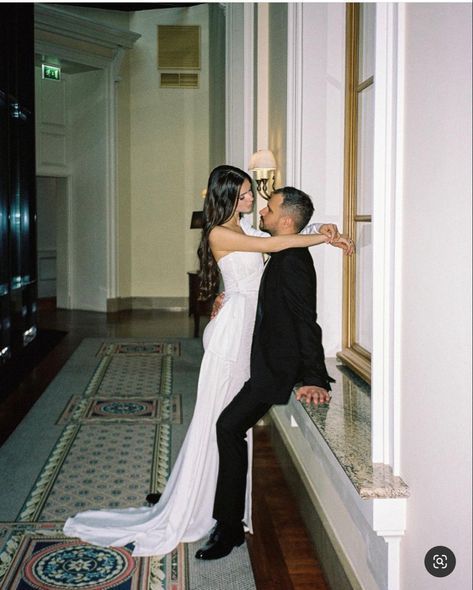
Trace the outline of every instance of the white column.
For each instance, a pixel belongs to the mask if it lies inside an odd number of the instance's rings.
[[[269,117],[268,112],[269,90],[269,63],[268,59],[269,55],[269,8],[268,3],[258,3],[257,8],[258,12],[257,41],[257,62],[256,66],[257,70],[257,149],[268,149],[268,141]]]
[[[226,21],[226,162],[246,170],[253,150],[253,137],[254,85],[253,81],[254,65],[254,5],[250,3],[227,3],[225,7]]]
[[[403,58],[403,19],[399,20],[398,15],[399,8],[394,4],[377,4],[376,21],[375,119],[374,155],[373,252],[373,347],[372,370],[372,449],[373,461],[391,465],[395,474],[399,474],[399,394],[398,390],[399,376],[399,345],[398,328],[400,324],[400,245],[401,241],[400,214],[402,182],[402,100]]]
[[[286,165],[285,184],[291,186],[300,187],[302,174],[302,53],[303,31],[303,3],[288,3],[288,48],[287,71],[287,112]]]

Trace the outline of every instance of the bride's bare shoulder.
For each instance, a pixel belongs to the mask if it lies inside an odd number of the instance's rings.
[[[217,246],[222,240],[226,240],[231,237],[236,232],[224,226],[215,226],[210,230],[209,235],[209,240],[211,244]]]

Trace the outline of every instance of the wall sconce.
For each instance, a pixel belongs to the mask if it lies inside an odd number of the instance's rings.
[[[248,168],[253,174],[257,185],[257,189],[262,198],[269,199],[270,195],[274,190],[276,163],[273,153],[269,150],[259,150],[251,156]],[[272,180],[272,183],[270,187],[270,180]]]

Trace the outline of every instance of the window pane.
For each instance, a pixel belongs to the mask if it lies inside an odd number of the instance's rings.
[[[362,3],[360,6],[360,28],[359,61],[359,83],[374,75],[375,55],[375,30],[376,8],[376,3]]]
[[[372,223],[361,223],[356,224],[356,316],[356,343],[360,345],[371,353],[372,351]]]
[[[358,149],[357,182],[357,202],[356,213],[367,215],[372,213],[373,191],[373,168],[374,146],[374,84],[367,88],[358,94]]]

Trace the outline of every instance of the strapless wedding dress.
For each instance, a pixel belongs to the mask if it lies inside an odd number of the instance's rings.
[[[134,543],[133,556],[163,555],[170,552],[181,542],[194,542],[207,535],[215,523],[212,514],[219,463],[215,424],[220,414],[238,392],[249,377],[251,346],[259,285],[263,270],[262,254],[245,252],[233,252],[220,259],[219,264],[225,287],[224,304],[215,318],[208,323],[203,336],[204,353],[199,376],[197,398],[192,420],[160,501],[152,507],[87,511],[66,520],[64,534],[101,546],[121,546]],[[251,430],[248,434],[249,467],[245,516],[245,525],[251,533],[251,474],[252,442]]]

